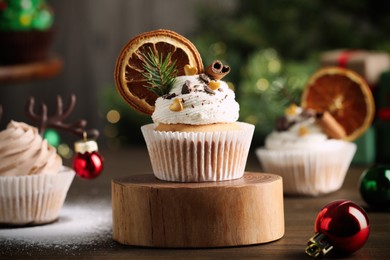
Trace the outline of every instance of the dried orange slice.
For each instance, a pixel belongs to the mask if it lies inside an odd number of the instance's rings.
[[[177,76],[184,75],[184,68],[187,64],[192,67],[196,68],[198,72],[203,72],[203,65],[201,57],[196,48],[189,40],[175,32],[168,30],[159,29],[141,34],[130,40],[122,49],[117,60],[114,74],[116,86],[118,91],[128,104],[135,109],[141,112],[151,115],[154,110],[154,106],[157,95],[144,86],[148,86],[147,79],[143,77],[144,68],[143,67],[143,60],[151,48],[155,54],[159,54],[164,60],[170,52],[171,62],[176,61],[175,66],[177,70]]]
[[[375,107],[373,96],[365,80],[358,74],[351,70],[337,67],[327,67],[319,70],[310,78],[303,92],[301,102],[301,106],[305,108],[311,108],[320,111],[328,111],[345,130],[346,134],[345,140],[349,141],[353,141],[366,131],[371,124],[374,117]]]

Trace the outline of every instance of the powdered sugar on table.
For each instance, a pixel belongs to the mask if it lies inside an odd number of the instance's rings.
[[[91,248],[102,243],[112,243],[111,232],[112,223],[111,210],[111,205],[108,201],[93,202],[89,202],[73,204],[65,204],[61,210],[59,219],[52,223],[40,226],[20,227],[5,227],[0,228],[0,237],[1,251],[7,250],[11,250],[10,246],[16,242],[20,245],[24,245],[26,251],[29,247],[42,248],[55,248],[74,251],[79,247],[91,246]]]

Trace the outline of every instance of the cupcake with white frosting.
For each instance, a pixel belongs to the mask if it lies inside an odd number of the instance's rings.
[[[49,144],[39,134],[37,129],[27,124],[20,122],[11,121],[8,125],[6,129],[0,132],[0,224],[19,225],[29,225],[49,223],[57,219],[61,208],[64,202],[68,190],[75,175],[74,171],[69,168],[63,166],[61,157],[56,153],[56,149]]]
[[[349,166],[356,151],[356,144],[341,140],[345,135],[345,131],[334,119],[329,113],[318,112],[308,109],[303,109],[295,105],[291,105],[285,112],[284,116],[277,120],[275,130],[266,137],[265,146],[256,150],[256,153],[264,170],[267,172],[278,174],[283,177],[284,193],[295,195],[308,195],[315,196],[332,192],[338,190],[342,185]]]
[[[168,181],[187,182],[197,182],[231,180],[239,178],[243,176],[248,153],[255,126],[237,121],[239,114],[239,106],[235,99],[235,94],[222,79],[230,72],[230,67],[216,60],[205,69],[200,54],[197,49],[189,40],[173,31],[160,29],[140,34],[129,40],[122,49],[117,60],[114,72],[115,81],[118,92],[134,110],[152,116],[154,123],[142,126],[141,130],[147,145],[154,174],[159,179]]]
[[[211,79],[207,74],[200,74],[176,77],[172,88],[168,94],[157,98],[155,105],[155,110],[152,116],[154,124],[145,125],[141,129],[145,138],[155,176],[162,180],[182,182],[197,182],[230,180],[242,177],[244,173],[247,158],[255,126],[237,121],[239,114],[239,105],[235,100],[235,95],[225,82],[219,79]]]

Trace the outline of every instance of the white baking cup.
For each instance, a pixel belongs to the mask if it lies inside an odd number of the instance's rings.
[[[0,177],[0,224],[29,225],[42,224],[51,222],[57,219],[61,208],[63,204],[70,186],[75,175],[73,170],[67,167],[63,167],[59,173],[51,174],[16,176],[6,176]]]
[[[318,149],[298,150],[271,150],[263,148],[256,149],[256,154],[265,172],[277,174],[283,177],[283,188],[285,194],[316,196],[329,193],[340,189],[344,181],[347,172],[353,157],[356,151],[356,144],[338,140],[328,140],[325,145],[321,145]]]
[[[146,142],[154,174],[158,179],[177,182],[200,182],[230,180],[240,178],[243,176],[251,141],[253,136],[254,126],[246,123],[237,122],[241,129],[236,130],[209,132],[186,132],[154,131],[155,125],[151,124],[145,125],[141,127],[142,132]]]

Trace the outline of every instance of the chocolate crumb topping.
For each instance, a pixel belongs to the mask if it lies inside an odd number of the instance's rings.
[[[283,117],[278,118],[276,121],[276,126],[275,124],[276,131],[287,131],[291,126],[295,124],[295,122],[293,121],[288,121],[286,117],[283,116]]]
[[[317,114],[314,110],[310,109],[304,109],[301,114],[302,116],[306,118],[315,117],[317,116]]]
[[[175,93],[170,93],[172,94],[167,94],[162,96],[162,98],[167,99],[168,99],[168,100],[173,98],[177,96],[177,94]]]
[[[324,113],[322,112],[316,112],[315,115],[316,119],[321,119],[323,117]]]
[[[315,110],[311,109],[303,109],[301,113],[300,114],[301,118],[298,118],[294,120],[288,120],[286,116],[283,116],[277,119],[275,125],[276,132],[277,131],[286,131],[292,127],[294,125],[300,122],[310,118],[317,118],[317,119],[322,117],[322,113],[320,112],[316,112]]]
[[[204,88],[207,93],[214,95],[215,93],[215,91],[211,89],[208,85],[205,85]]]
[[[189,94],[190,92],[190,90],[188,86],[187,85],[183,85],[182,89],[181,94]]]
[[[208,77],[207,75],[203,73],[199,75],[199,79],[205,83],[208,84],[210,81],[209,75]]]
[[[181,93],[183,94],[187,94],[191,92],[191,82],[188,80],[186,80],[182,87]]]

